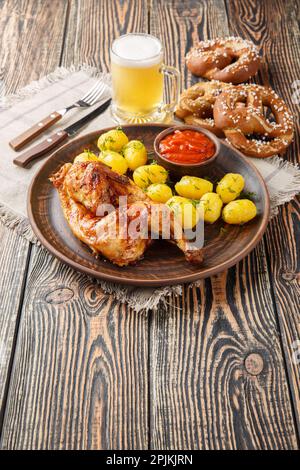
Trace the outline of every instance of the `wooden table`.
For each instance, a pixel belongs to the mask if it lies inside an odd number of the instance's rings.
[[[181,298],[173,298],[156,312],[137,314],[107,295],[94,283],[55,260],[51,255],[22,239],[13,231],[0,224],[0,363],[1,447],[6,449],[294,449],[298,447],[300,390],[299,367],[293,359],[293,345],[299,336],[299,199],[280,208],[278,217],[271,221],[264,239],[250,255],[229,271],[203,281],[199,288],[185,288]],[[161,38],[165,46],[167,63],[182,68],[182,86],[192,83],[192,78],[184,67],[184,57],[195,39],[239,34],[262,47],[264,63],[257,81],[274,87],[297,116],[300,107],[292,102],[292,83],[299,78],[299,0],[281,0],[190,0],[0,0],[1,73],[8,94],[58,67],[85,62],[107,71],[109,67],[109,47],[114,36],[132,31],[149,32]],[[288,160],[296,163],[299,152],[299,137],[287,153]]]

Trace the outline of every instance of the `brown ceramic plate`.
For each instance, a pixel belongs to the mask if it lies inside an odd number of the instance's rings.
[[[75,156],[87,148],[95,150],[97,138],[109,129],[102,129],[79,138],[67,144],[54,153],[44,164],[33,179],[28,196],[28,214],[33,229],[40,242],[54,255],[59,259],[74,268],[91,276],[115,282],[144,286],[158,286],[188,282],[213,275],[234,265],[251,251],[262,237],[268,223],[269,211],[269,199],[266,187],[262,178],[255,168],[237,151],[222,142],[220,154],[217,159],[213,174],[207,175],[220,179],[226,172],[235,172],[240,173],[244,176],[246,183],[246,190],[255,193],[255,201],[258,211],[257,217],[243,227],[237,226],[228,226],[221,230],[225,223],[219,222],[205,228],[204,263],[199,267],[190,265],[178,249],[169,243],[157,240],[146,253],[144,258],[135,265],[121,268],[103,259],[97,259],[93,256],[88,248],[73,236],[63,215],[58,195],[48,178],[65,163],[73,160]],[[153,151],[153,143],[156,135],[168,126],[159,124],[122,126],[130,139],[142,139],[149,151]]]

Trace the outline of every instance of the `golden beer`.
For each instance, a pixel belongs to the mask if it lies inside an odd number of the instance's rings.
[[[127,67],[117,64],[112,63],[111,66],[114,96],[114,100],[118,107],[123,113],[142,116],[153,113],[161,104],[163,99],[163,75],[159,72],[161,63],[153,65],[150,67]]]
[[[145,122],[149,121],[160,120],[163,106],[164,78],[165,68],[169,73],[173,73],[175,69],[163,65],[163,52],[161,42],[156,38],[147,34],[139,34],[132,33],[117,38],[113,43],[111,50],[111,66],[113,97],[113,103],[112,108],[115,119],[119,122]]]

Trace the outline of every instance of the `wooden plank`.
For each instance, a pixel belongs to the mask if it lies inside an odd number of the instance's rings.
[[[0,0],[0,26],[1,38],[0,61],[2,72],[4,79],[4,90],[6,94],[12,93],[18,88],[24,86],[32,81],[37,79],[52,71],[58,66],[63,39],[64,26],[68,4],[67,0]]]
[[[231,268],[225,276],[221,274],[202,282],[199,288],[185,289],[181,300],[172,299],[168,308],[157,314],[151,333],[150,348],[151,396],[151,447],[159,449],[185,448],[202,449],[297,449],[297,443],[279,336],[273,309],[263,250],[260,248],[236,268]]]
[[[272,290],[263,242],[243,262],[226,272],[200,283],[198,288],[185,288],[182,299],[172,299],[168,307],[155,315],[151,328],[150,351],[150,384],[150,420],[151,426],[150,447],[157,449],[289,449],[297,448],[296,433],[276,316],[273,306]],[[222,1],[159,2],[154,1],[150,30],[160,37],[167,46],[167,61],[171,62],[178,57],[177,65],[182,64],[185,53],[191,46],[191,39],[224,36],[229,33],[225,7]],[[191,82],[190,77],[184,69],[185,84]]]
[[[110,60],[109,53],[112,41],[117,37],[128,32],[147,32],[148,27],[147,22],[148,17],[147,12],[147,2],[144,0],[128,0],[124,1],[110,0],[86,0],[83,2],[76,1],[71,3],[66,41],[66,45],[63,55],[63,65],[86,63],[108,72]]]
[[[292,97],[294,90],[292,83],[299,77],[300,50],[294,45],[300,42],[300,32],[297,20],[297,3],[292,1],[276,2],[270,0],[263,2],[257,2],[253,8],[247,1],[235,2],[228,2],[228,13],[231,17],[230,28],[232,33],[241,35],[252,40],[261,45],[263,55],[265,59],[261,79],[264,84],[270,84],[286,102],[295,115],[296,138],[284,157],[293,162],[300,162],[300,145],[299,138],[300,130],[299,119],[300,115],[299,104],[294,103]],[[267,254],[269,261],[269,267],[272,277],[279,325],[294,405],[295,414],[298,425],[298,430],[300,433],[300,364],[297,364],[293,356],[295,343],[300,337],[300,323],[299,300],[300,296],[299,275],[300,268],[299,249],[300,239],[299,235],[300,199],[296,197],[294,201],[280,208],[278,216],[270,223],[266,238]]]
[[[43,250],[34,247],[31,262],[15,358],[2,438],[2,449],[112,449],[147,448],[148,431],[147,420],[147,357],[147,317],[131,311],[103,293],[98,285],[55,260]]]
[[[34,248],[30,266],[29,275],[7,405],[1,446],[6,449],[35,449],[39,448],[56,449],[142,449],[148,447],[148,316],[134,313],[130,309],[115,302],[90,280],[59,263],[45,251]],[[108,57],[105,52],[112,38],[122,32],[137,30],[141,31],[147,27],[147,12],[142,1],[130,2],[85,0],[84,2],[71,2],[62,60],[64,65],[87,62],[100,67],[108,66]]]
[[[228,33],[228,26],[226,12],[224,8],[223,0],[211,0],[207,2],[195,0],[190,0],[183,2],[179,0],[153,0],[152,4],[150,20],[150,33],[160,37],[163,43],[165,52],[165,59],[168,64],[177,67],[181,73],[181,79],[182,89],[200,80],[192,75],[185,66],[185,56],[195,42],[213,35],[226,36]]]
[[[49,0],[45,1],[11,0],[0,1],[0,27],[1,47],[0,51],[1,77],[4,82],[4,87],[0,90],[5,93],[13,93],[18,87],[22,86],[48,72],[59,64],[60,52],[66,7],[67,2]],[[26,267],[29,256],[29,242],[19,236],[13,231],[5,227],[0,222],[0,283],[1,287],[0,296],[0,406],[1,425],[3,416],[10,371],[14,350],[14,344],[18,329],[19,316],[26,276]],[[40,47],[40,44],[48,44],[47,47]],[[55,19],[56,30],[53,29]]]
[[[0,264],[1,268],[0,273],[0,423],[3,415],[11,361],[15,335],[17,331],[17,324],[19,317],[19,310],[23,292],[24,286],[23,284],[26,272],[26,266],[29,254],[28,249],[28,242],[9,229],[0,224]]]

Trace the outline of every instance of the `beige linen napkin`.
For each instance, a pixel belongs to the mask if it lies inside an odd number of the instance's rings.
[[[45,160],[38,161],[29,169],[23,169],[15,166],[12,162],[16,154],[8,144],[11,139],[25,130],[53,111],[63,108],[83,96],[93,85],[100,76],[109,86],[110,78],[107,74],[102,74],[94,68],[84,65],[79,67],[63,68],[58,68],[51,74],[38,81],[33,82],[13,96],[4,96],[0,100],[0,218],[4,224],[16,230],[24,237],[34,243],[38,242],[30,229],[27,217],[26,206],[27,190],[33,176]],[[270,195],[271,203],[271,215],[275,215],[278,206],[292,199],[300,190],[300,172],[299,168],[276,156],[270,159],[264,160],[251,159],[266,181]],[[100,281],[103,290],[114,295],[116,299],[129,304],[137,311],[144,309],[154,308],[174,292],[180,295],[182,286],[176,286],[154,289],[148,288],[144,289],[118,285]],[[95,130],[114,125],[109,108],[105,113],[91,122],[77,136]],[[65,127],[91,110],[82,109],[69,112],[62,120],[46,132],[47,136],[59,127]],[[45,134],[35,142],[45,139]],[[0,90],[4,93],[3,86]]]

